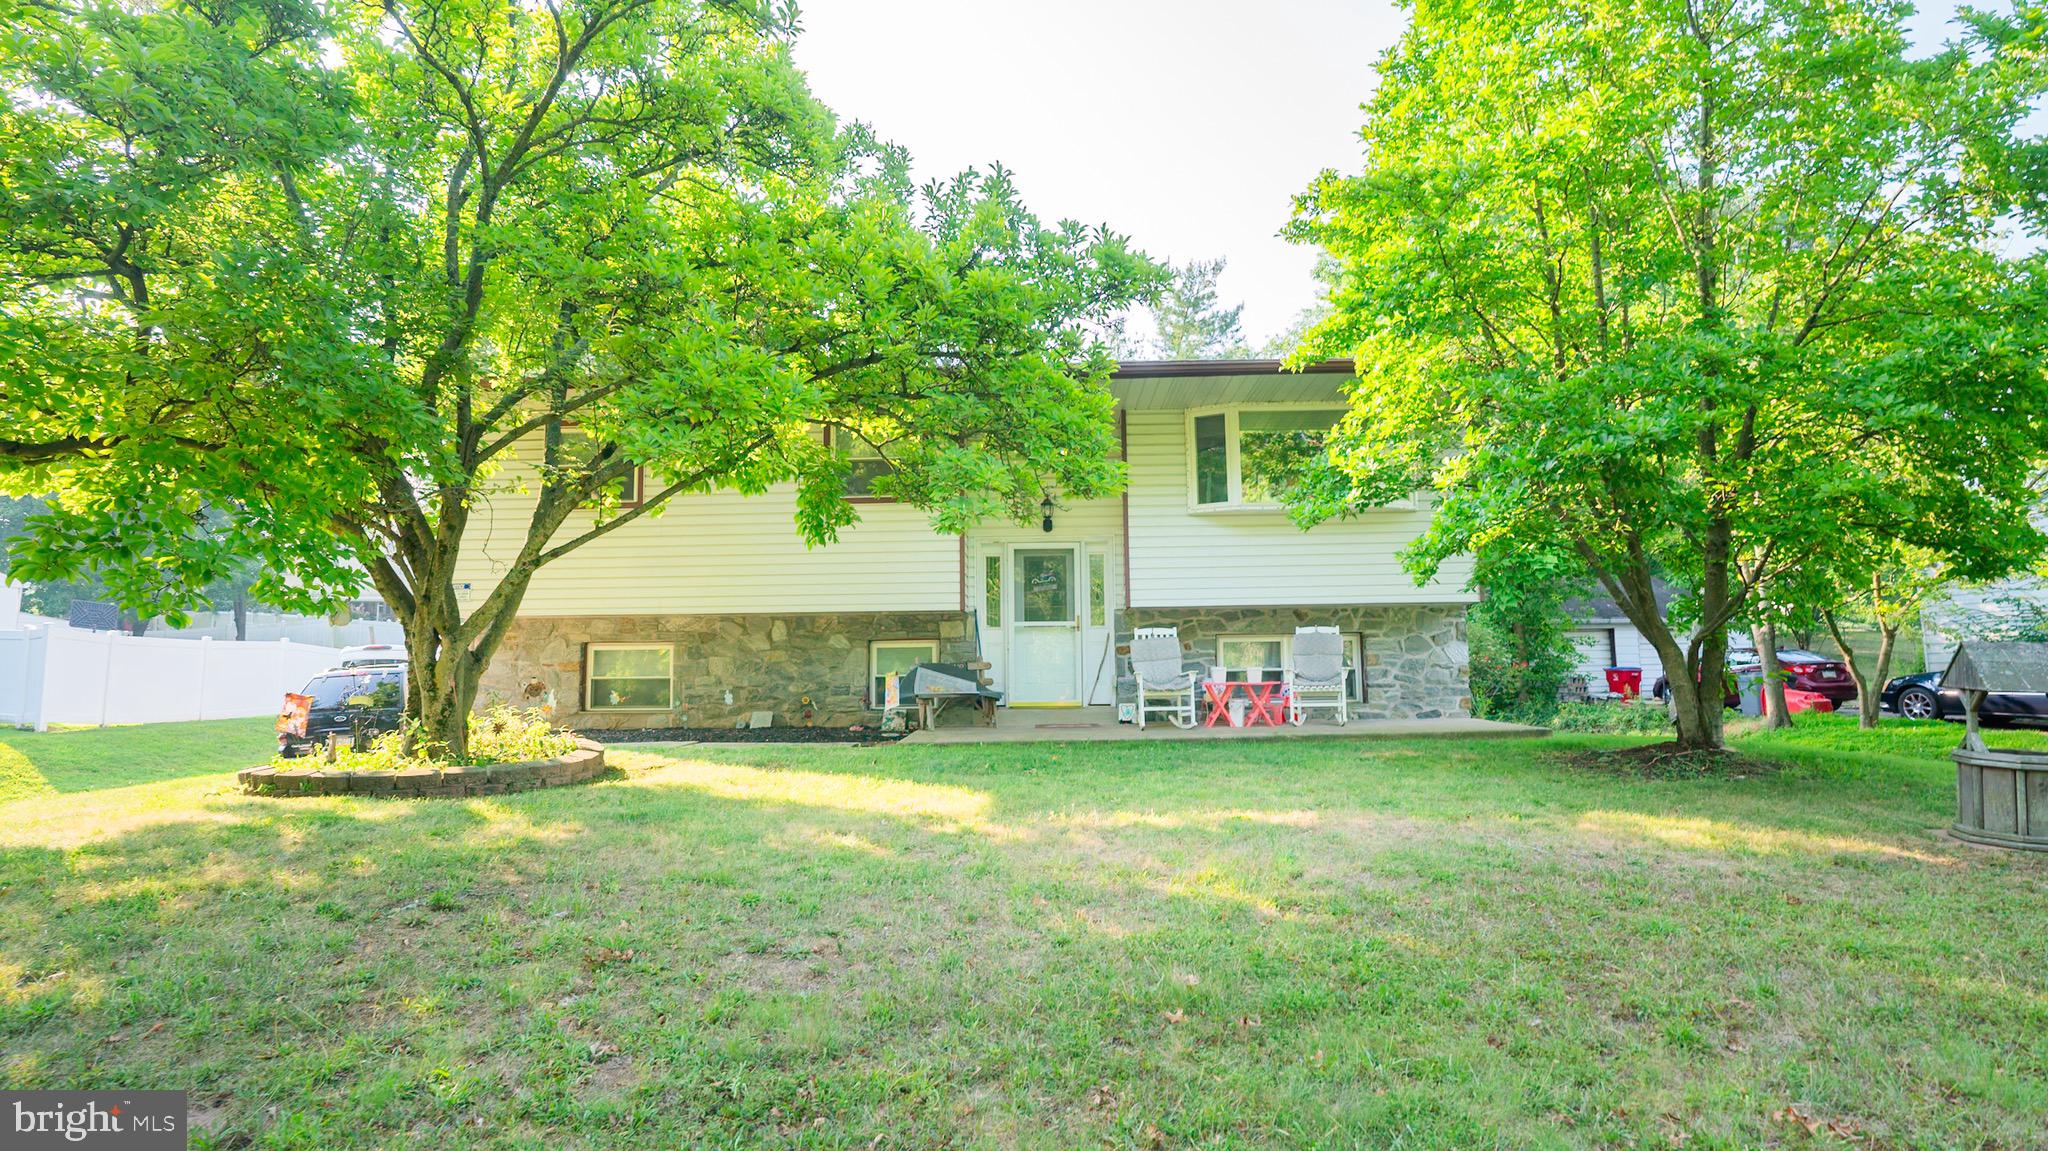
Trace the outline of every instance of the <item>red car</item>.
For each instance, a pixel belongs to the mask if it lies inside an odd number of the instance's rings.
[[[1856,697],[1854,681],[1844,664],[1813,652],[1799,649],[1785,649],[1778,652],[1779,663],[1787,678],[1787,689],[1811,692],[1825,697],[1838,708]],[[1731,672],[1754,670],[1759,666],[1754,651],[1738,649],[1730,651],[1728,665]],[[1660,676],[1653,688],[1653,695],[1660,700],[1667,699],[1669,691],[1668,678]],[[1726,706],[1732,709],[1740,706],[1740,698],[1732,691],[1726,696]]]
[[[1788,689],[1805,691],[1824,696],[1838,707],[1856,698],[1855,683],[1846,666],[1841,662],[1810,651],[1798,650],[1783,650],[1778,653],[1779,664],[1788,677],[1786,685]]]

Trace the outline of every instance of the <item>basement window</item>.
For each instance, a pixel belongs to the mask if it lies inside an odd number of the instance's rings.
[[[877,709],[882,708],[886,699],[887,677],[891,675],[903,675],[919,663],[936,662],[938,646],[937,640],[878,640],[869,644],[869,707]],[[908,700],[900,700],[898,705],[907,704]]]
[[[1281,681],[1291,658],[1292,634],[1257,636],[1223,636],[1218,639],[1218,662],[1225,670],[1225,679],[1232,681]],[[1363,702],[1363,666],[1361,656],[1361,636],[1353,632],[1342,635],[1347,694],[1353,702]]]
[[[664,644],[591,643],[586,650],[587,682],[584,709],[591,711],[667,711],[673,708],[672,646]]]

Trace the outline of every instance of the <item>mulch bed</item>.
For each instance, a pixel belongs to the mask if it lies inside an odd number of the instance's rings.
[[[1715,778],[1739,779],[1770,774],[1779,770],[1778,765],[1733,751],[1687,751],[1673,741],[1611,750],[1576,750],[1551,757],[1569,766],[1587,770],[1646,779],[1669,780]]]
[[[902,738],[902,733],[885,732],[872,728],[853,730],[847,728],[776,726],[766,728],[696,727],[646,728],[580,732],[584,737],[605,744],[656,742],[753,743],[798,743],[875,745],[892,743]]]

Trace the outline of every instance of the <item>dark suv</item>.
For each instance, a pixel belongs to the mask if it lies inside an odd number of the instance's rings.
[[[312,697],[304,736],[278,732],[278,754],[287,757],[314,754],[324,747],[330,734],[338,734],[344,743],[352,744],[401,728],[406,688],[406,667],[400,664],[372,664],[328,670],[313,677],[300,693]]]

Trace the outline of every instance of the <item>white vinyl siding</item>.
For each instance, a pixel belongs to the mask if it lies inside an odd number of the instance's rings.
[[[1465,590],[1471,564],[1461,558],[1446,564],[1436,580],[1420,588],[1400,565],[1397,553],[1427,526],[1428,511],[1408,508],[1380,510],[1302,531],[1280,510],[1201,512],[1190,510],[1189,420],[1185,410],[1159,409],[1127,412],[1131,601],[1137,607],[1263,606],[1296,604],[1467,603],[1477,598]]]
[[[1622,621],[1606,625],[1576,629],[1569,634],[1577,654],[1572,674],[1583,676],[1589,691],[1597,696],[1608,691],[1605,672],[1609,666],[1642,668],[1642,691],[1646,696],[1651,692],[1657,679],[1665,672],[1655,649],[1632,624]]]
[[[525,617],[676,614],[767,614],[958,610],[960,597],[959,541],[933,531],[924,512],[892,503],[859,504],[860,522],[842,531],[837,542],[808,549],[796,531],[794,486],[782,485],[756,497],[725,491],[684,495],[539,569],[519,610]],[[521,547],[535,496],[517,489],[531,472],[517,462],[488,487],[474,512],[456,577],[465,608],[480,604]],[[559,542],[592,526],[593,513],[579,510],[555,537]],[[659,489],[659,476],[648,475],[648,488]]]

